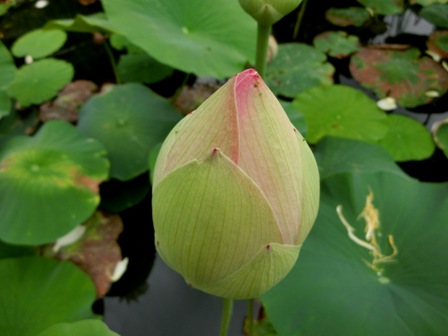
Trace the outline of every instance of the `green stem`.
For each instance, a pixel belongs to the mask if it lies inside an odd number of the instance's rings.
[[[104,41],[103,45],[105,46],[105,49],[110,61],[114,74],[117,84],[120,84],[121,82],[116,62],[111,49],[108,43],[108,41]]]
[[[247,299],[248,307],[248,335],[246,336],[253,336],[254,334],[254,322],[253,318],[254,304],[254,299],[249,299],[248,301]]]
[[[227,299],[223,298],[223,308],[221,321],[221,325],[220,336],[227,336],[233,310],[233,300],[231,299]]]
[[[256,63],[255,67],[261,77],[264,76],[267,59],[268,46],[271,28],[271,25],[263,25],[259,23],[258,24],[257,40]]]
[[[298,13],[298,17],[294,28],[293,37],[294,40],[297,39],[299,31],[303,17],[306,8],[307,2],[307,0],[303,0],[302,4],[301,5],[300,10]]]

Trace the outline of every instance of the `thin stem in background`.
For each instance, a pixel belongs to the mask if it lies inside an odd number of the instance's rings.
[[[221,325],[220,336],[227,336],[233,310],[233,301],[234,300],[230,299],[223,298],[223,308],[221,320]]]
[[[263,25],[258,22],[257,43],[256,60],[256,64],[255,68],[261,77],[265,77],[264,76],[267,60],[267,56],[268,46],[271,29],[271,25]]]
[[[247,305],[248,311],[247,315],[248,320],[247,329],[248,335],[246,336],[254,336],[254,322],[253,318],[254,304],[254,299],[249,299],[248,301],[247,299],[248,307]]]
[[[121,82],[121,78],[120,78],[116,62],[115,63],[115,59],[111,49],[108,43],[108,41],[104,41],[103,44],[110,61],[114,74],[117,84],[120,84]]]
[[[293,35],[293,39],[296,40],[298,36],[304,13],[306,8],[307,2],[307,0],[303,0],[300,9],[298,13],[298,17],[295,25]]]

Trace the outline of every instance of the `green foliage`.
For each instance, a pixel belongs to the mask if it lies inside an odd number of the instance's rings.
[[[280,94],[292,98],[304,91],[315,86],[325,85],[329,85],[333,83],[332,76],[334,72],[334,67],[330,64],[326,62],[326,55],[317,49],[305,44],[293,43],[280,45],[278,54],[274,60],[268,65],[266,77],[266,82],[273,92],[278,95]]]
[[[119,336],[114,332],[113,332],[102,322],[98,320],[86,320],[70,323],[62,323],[54,325],[38,335],[39,336],[86,336],[90,335],[101,336]]]
[[[17,72],[13,80],[8,87],[8,93],[19,101],[24,106],[28,106],[32,104],[40,104],[54,97],[58,92],[61,89],[72,80],[74,73],[74,67],[69,63],[61,60],[51,59],[44,59],[33,63],[22,66]]]
[[[0,188],[2,192],[0,196],[0,215],[3,219],[0,223],[0,239],[10,243],[32,245],[52,242],[72,229],[90,216],[94,211],[99,202],[97,187],[107,176],[108,164],[104,157],[105,153],[103,146],[95,140],[84,138],[76,128],[62,121],[53,121],[45,124],[35,136],[31,137],[18,136],[11,139],[0,149]]]
[[[64,31],[55,29],[51,30],[37,29],[24,35],[17,39],[11,49],[14,56],[19,57],[24,57],[28,55],[36,59],[48,56],[60,49],[67,39],[67,35]]]
[[[0,278],[4,280],[0,289],[0,317],[0,334],[11,336],[35,336],[51,326],[58,323],[78,321],[95,317],[91,311],[91,306],[95,298],[95,290],[94,286],[86,274],[71,263],[57,261],[40,257],[19,257],[21,258],[4,259],[0,260]]]
[[[149,0],[136,0],[131,2],[124,0],[103,0],[106,13],[114,31],[126,37],[129,41],[143,49],[151,56],[160,62],[181,70],[203,76],[210,76],[221,78],[232,75],[242,69],[246,62],[254,60],[255,42],[255,24],[242,9],[236,1],[220,0],[192,0],[188,1],[168,0],[163,1]],[[232,24],[228,24],[230,17]]]
[[[168,102],[140,84],[132,84],[114,86],[108,92],[95,96],[84,105],[80,111],[79,128],[82,133],[99,141],[106,146],[108,158],[111,164],[110,176],[123,181],[129,180],[146,171],[149,153],[152,147],[163,140],[173,126],[179,121],[180,117]]]
[[[448,28],[448,4],[434,4],[422,8],[422,9],[419,13],[419,15],[436,26],[439,27],[444,28]]]
[[[370,19],[370,15],[368,11],[364,8],[360,7],[350,7],[346,8],[331,8],[325,12],[325,16],[328,21],[337,26],[345,27],[353,25],[354,26],[359,27],[365,24]]]
[[[446,260],[442,257],[448,230],[446,223],[448,212],[447,184],[426,184],[395,174],[386,173],[346,172],[323,179],[320,211],[316,224],[303,248],[299,261],[286,279],[262,298],[267,314],[279,335],[351,335],[355,334],[370,335],[407,335],[411,329],[413,333],[435,336],[445,332],[448,321],[448,274],[445,269]],[[374,270],[372,266],[373,257],[370,251],[349,238],[347,231],[337,213],[336,207],[342,204],[342,215],[351,226],[355,228],[354,234],[361,240],[366,240],[363,233],[365,224],[358,216],[365,209],[366,197],[371,191],[374,195],[373,207],[377,209],[381,225],[375,232],[382,255],[393,255],[393,249],[387,237],[392,235],[397,252],[388,262],[377,264]],[[369,214],[375,216],[371,207]]]
[[[402,12],[404,8],[404,0],[357,0],[358,2],[371,9],[376,13],[382,15],[387,15],[398,14]]]
[[[314,38],[313,43],[317,49],[323,52],[328,54],[333,57],[340,58],[346,57],[355,52],[359,50],[361,46],[358,37],[351,35],[349,35],[345,32],[341,31],[331,31],[329,32],[325,32],[320,34]]]

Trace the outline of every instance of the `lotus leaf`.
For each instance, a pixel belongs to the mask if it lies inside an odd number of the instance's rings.
[[[67,39],[67,35],[64,31],[57,29],[46,30],[42,29],[37,29],[27,33],[16,40],[11,49],[14,56],[19,57],[24,57],[28,55],[36,59],[48,56],[61,48]]]
[[[108,328],[104,322],[97,320],[86,320],[70,323],[63,323],[57,324],[47,329],[43,332],[37,336],[86,336],[90,335],[101,336],[118,336],[118,334],[112,331]]]
[[[410,3],[413,4],[418,4],[424,6],[428,6],[434,4],[447,4],[448,2],[448,0],[410,0]]]
[[[423,57],[419,58],[420,52],[416,49],[400,49],[393,46],[383,45],[385,46],[375,46],[363,48],[351,58],[350,66],[350,70],[355,79],[364,86],[373,90],[379,98],[392,97],[401,105],[405,107],[413,107],[431,102],[434,98],[430,95],[427,95],[428,91],[436,91],[438,95],[442,95],[448,91],[448,73],[437,63],[429,57]]]
[[[287,43],[279,46],[278,54],[274,60],[268,65],[266,73],[266,81],[271,90],[277,95],[282,95],[288,97],[293,98],[303,91],[316,86],[329,85],[333,83],[333,74],[335,69],[331,64],[326,62],[326,55],[315,48],[305,44],[297,43]]]
[[[8,50],[4,45],[0,39],[0,89],[5,89],[11,82],[14,78],[16,72],[16,68],[12,57]]]
[[[403,12],[404,8],[404,0],[356,0],[360,3],[367,7],[372,9],[376,13],[382,15],[388,15],[399,14]]]
[[[127,0],[103,0],[103,6],[115,32],[126,37],[130,42],[143,49],[151,56],[160,62],[189,73],[220,78],[231,76],[240,71],[249,60],[252,64],[254,60],[256,26],[255,21],[249,18],[237,1],[219,0],[192,0],[188,1],[176,0],[135,0],[131,2]]]
[[[34,137],[18,136],[11,139],[0,149],[0,216],[2,220],[0,224],[0,239],[14,244],[34,245],[52,242],[70,231],[85,220],[92,214],[99,203],[98,184],[107,177],[108,163],[104,157],[105,151],[101,144],[92,139],[84,138],[76,128],[69,124],[61,121],[50,121],[43,126]]]
[[[95,289],[87,275],[69,262],[63,262],[41,257],[21,257],[0,260],[0,278],[5,280],[0,287],[0,317],[0,334],[11,336],[35,336],[46,329],[55,324],[65,322],[72,322],[95,317],[91,311],[91,306],[95,299]]]
[[[125,55],[122,55],[118,64],[118,70],[120,78],[123,82],[141,82],[149,84],[159,81],[168,76],[173,72],[172,68],[160,63],[146,54],[129,54]]]
[[[319,34],[315,37],[313,41],[314,46],[319,50],[333,57],[338,58],[344,58],[357,51],[361,48],[358,37],[357,36],[349,35],[345,32],[341,31],[330,31]]]
[[[0,119],[8,115],[9,115],[12,106],[11,101],[11,100],[8,95],[4,91],[0,90]]]
[[[351,87],[339,85],[332,85],[309,89],[298,96],[293,103],[294,107],[303,113],[307,126],[307,141],[313,144],[316,143],[325,136],[333,136],[371,142],[375,142],[382,138],[387,132],[388,123],[386,114],[378,108],[374,102],[362,92]]]
[[[436,4],[424,7],[423,7],[419,14],[422,17],[433,24],[437,27],[448,28],[448,4]]]
[[[435,146],[431,136],[424,126],[417,121],[407,116],[393,114],[388,116],[389,122],[389,126],[388,131],[384,138],[379,141],[379,144],[387,150],[396,161],[422,160],[431,156],[434,151]]]
[[[350,7],[346,8],[330,8],[325,12],[325,16],[328,21],[334,25],[343,27],[352,26],[352,25],[358,27],[362,26],[369,21],[370,17],[369,12],[365,8],[357,7]]]
[[[140,84],[131,83],[123,85],[115,86],[107,92],[91,98],[80,110],[78,126],[81,132],[100,141],[106,147],[111,165],[110,176],[123,181],[129,180],[139,175],[148,169],[147,165],[150,149],[156,144],[162,141],[176,123],[180,120],[180,116],[168,102]]]
[[[444,153],[447,158],[448,156],[448,119],[446,119],[434,124],[433,129],[433,136],[434,140],[437,145]]]
[[[430,35],[428,40],[427,42],[427,46],[430,51],[440,56],[440,58],[448,58],[448,30],[443,30],[445,31],[435,31]]]
[[[323,180],[321,203],[317,222],[303,248],[299,260],[288,277],[262,298],[268,316],[278,333],[283,336],[298,335],[326,335],[341,336],[352,335],[375,336],[417,335],[434,336],[445,334],[448,323],[448,280],[447,257],[445,253],[448,230],[448,183],[426,184],[406,177],[384,172],[371,173],[345,173],[334,175]],[[354,229],[350,237],[343,221]],[[367,240],[364,231],[366,226],[368,234]]]
[[[8,244],[4,242],[0,241],[0,259],[20,257],[24,256],[35,255],[37,250],[32,247],[27,246],[23,246]]]
[[[58,92],[62,88],[71,81],[74,74],[74,67],[69,63],[61,60],[51,59],[44,59],[23,66],[18,70],[13,80],[8,87],[8,91],[11,96],[15,98],[24,106],[28,106],[32,104],[39,104],[53,98]]]
[[[96,32],[107,33],[112,31],[112,27],[108,21],[106,15],[103,13],[97,13],[90,15],[82,15],[78,14],[74,19],[64,19],[49,21],[45,27],[47,29],[52,29],[56,28],[64,30],[73,32],[86,33],[94,33]]]

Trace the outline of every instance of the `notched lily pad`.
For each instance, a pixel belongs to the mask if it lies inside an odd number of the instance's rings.
[[[104,157],[106,153],[103,146],[95,140],[84,138],[80,132],[72,125],[61,121],[50,121],[41,128],[34,137],[17,136],[9,140],[0,150],[0,215],[0,239],[14,244],[34,245],[52,242],[65,234],[84,221],[92,214],[99,203],[98,186],[107,176],[109,164]]]
[[[122,258],[120,246],[118,245],[117,240],[123,229],[123,225],[121,219],[118,215],[106,216],[97,212],[81,225],[86,227],[85,232],[79,240],[72,244],[61,248],[55,252],[54,245],[46,248],[46,255],[53,256],[59,259],[71,261],[88,274],[96,286],[97,296],[99,298],[103,297],[107,292],[111,284],[111,278],[114,274],[114,270],[117,264]]]
[[[55,119],[64,120],[70,122],[76,122],[78,119],[78,110],[98,89],[97,85],[91,81],[83,80],[78,80],[71,83],[67,84],[54,101],[48,102],[40,106],[39,113],[39,119],[44,122]]]
[[[428,40],[427,43],[428,50],[438,55],[441,59],[445,59],[448,58],[448,30],[443,30],[445,31],[435,31],[430,35]]]
[[[313,88],[299,95],[293,102],[294,107],[304,114],[307,127],[308,125],[306,140],[312,144],[316,143],[325,136],[332,136],[371,142],[376,142],[386,134],[388,125],[386,114],[378,108],[374,102],[362,92],[351,87],[340,85],[333,85]]]
[[[343,27],[353,26],[360,27],[367,23],[370,19],[370,15],[368,11],[364,8],[360,7],[349,7],[347,8],[332,8],[328,9],[325,13],[325,17],[328,21],[334,25],[338,26]]]
[[[371,9],[377,14],[384,15],[388,15],[399,14],[403,12],[404,8],[404,0],[357,0],[358,2]]]
[[[10,95],[18,100],[24,107],[34,104],[40,104],[54,97],[58,92],[62,88],[71,81],[74,74],[74,67],[69,63],[61,60],[53,59],[44,59],[23,66],[18,70],[13,80],[8,87],[8,91]]]
[[[343,31],[331,31],[327,32],[324,32],[316,36],[313,41],[314,46],[319,50],[333,57],[340,59],[347,57],[361,48],[361,45],[357,36],[349,35]]]
[[[27,33],[16,40],[11,49],[14,56],[19,57],[24,57],[28,55],[36,59],[50,55],[61,48],[67,39],[67,35],[64,31],[57,29],[46,30],[42,29],[37,29]]]
[[[105,93],[100,94],[90,99],[80,110],[78,126],[82,133],[98,140],[106,147],[111,165],[110,176],[125,181],[133,178],[148,170],[147,163],[149,152],[152,147],[163,140],[175,124],[180,120],[180,116],[170,103],[140,84],[130,83],[113,87]]]
[[[384,138],[379,141],[379,144],[388,151],[391,156],[397,161],[423,160],[431,156],[434,151],[435,146],[431,136],[424,126],[417,121],[407,116],[393,114],[388,116],[389,122],[389,126],[388,131]]]
[[[447,158],[448,158],[448,119],[445,119],[439,122],[438,122],[433,125],[432,130],[433,138],[436,144],[444,153]]]
[[[305,44],[299,43],[288,43],[279,45],[278,54],[268,66],[266,73],[266,81],[271,90],[277,95],[281,95],[292,98],[296,97],[300,93],[308,89],[316,86],[329,85],[333,83],[333,76],[335,69],[330,63],[326,62],[326,55],[315,48]]]
[[[385,45],[383,46],[373,46],[363,48],[351,58],[350,66],[350,70],[354,78],[364,86],[373,90],[379,98],[392,97],[401,105],[405,107],[414,107],[428,103],[432,101],[435,97],[431,93],[436,92],[438,97],[444,94],[448,91],[448,73],[436,62],[432,58],[424,56],[420,58],[420,53],[417,49],[411,48],[402,49],[392,46]]]

